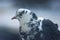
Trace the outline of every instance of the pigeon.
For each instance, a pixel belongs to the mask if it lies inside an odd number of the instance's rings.
[[[20,23],[19,32],[21,39],[22,40],[34,40],[36,34],[40,32],[42,29],[41,25],[42,27],[42,21],[45,19],[43,18],[38,17],[35,13],[28,9],[21,8],[16,11],[16,15],[13,17],[11,18],[13,19],[17,19],[19,22]]]

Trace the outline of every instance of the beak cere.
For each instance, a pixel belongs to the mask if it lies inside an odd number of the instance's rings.
[[[11,18],[12,20],[17,18],[15,16]]]

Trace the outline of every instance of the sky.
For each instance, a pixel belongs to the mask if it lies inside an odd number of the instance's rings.
[[[18,20],[11,20],[12,17],[16,14],[16,10],[20,8],[26,8],[36,13],[37,16],[42,17],[46,19],[49,19],[55,23],[57,23],[59,27],[58,29],[60,30],[60,1],[58,0],[0,0],[0,25],[8,25],[12,27],[10,28],[18,29],[19,28],[19,24]]]

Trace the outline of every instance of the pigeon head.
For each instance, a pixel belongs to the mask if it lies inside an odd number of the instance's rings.
[[[35,22],[37,19],[37,17],[35,13],[27,9],[19,9],[16,11],[16,15],[11,19],[18,19],[19,22],[21,27],[22,27],[22,31],[25,32],[30,30],[32,28],[29,28],[27,23],[31,22],[35,23]]]
[[[11,19],[16,19],[20,20],[25,18],[29,16],[29,14],[31,11],[27,9],[19,9],[16,11],[16,15]]]
[[[36,14],[27,9],[19,9],[16,11],[16,15],[11,19],[18,19],[19,21],[24,20],[28,21],[32,19],[33,21],[33,19],[37,20],[37,18]]]

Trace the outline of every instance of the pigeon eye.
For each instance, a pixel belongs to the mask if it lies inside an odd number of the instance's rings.
[[[18,15],[22,16],[22,12],[21,14]]]
[[[20,14],[18,15],[22,16],[24,13],[24,11],[18,13]]]

